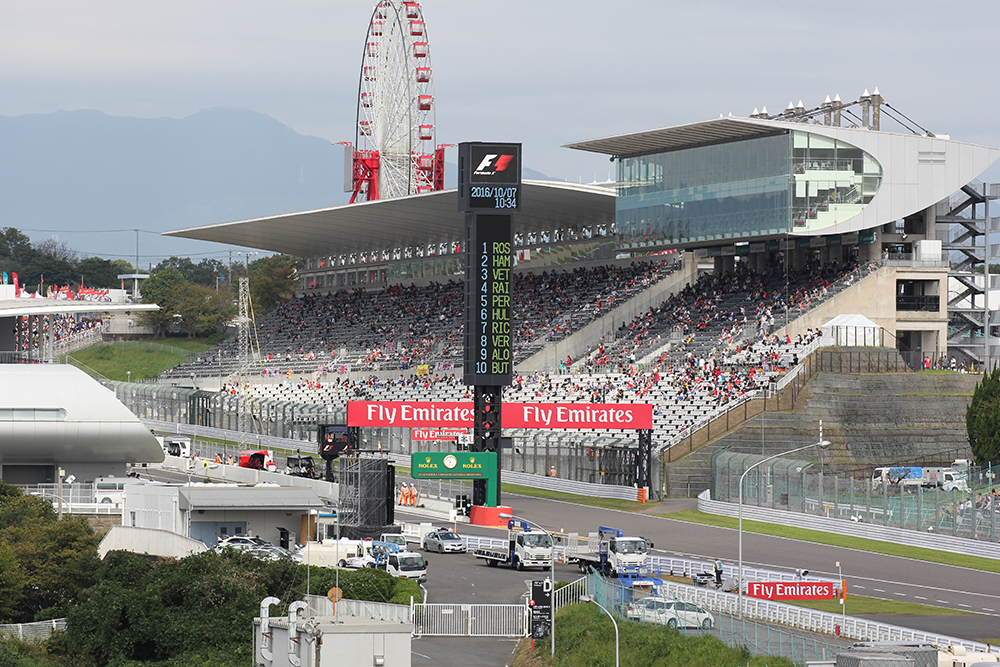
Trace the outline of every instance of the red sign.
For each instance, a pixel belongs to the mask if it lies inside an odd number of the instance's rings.
[[[747,594],[751,597],[773,600],[829,599],[835,597],[835,585],[831,582],[796,582],[792,583],[780,582],[748,582]]]
[[[603,404],[587,403],[559,404],[555,403],[505,403],[502,408],[502,428],[534,428],[557,429],[585,428],[604,429],[652,429],[652,404],[612,403]],[[349,401],[347,413],[348,425],[361,427],[452,428],[469,428],[473,427],[474,405],[470,402],[455,402]]]
[[[368,426],[422,428],[469,428],[473,427],[474,404],[470,402],[453,402],[349,401],[347,408],[347,421],[349,426],[364,427]]]
[[[606,429],[652,429],[652,404],[608,403],[576,403],[568,404],[546,403],[507,403],[502,405],[502,427],[507,428],[535,428],[558,429],[583,428]]]
[[[415,441],[445,441],[456,442],[460,436],[468,435],[467,429],[439,429],[433,428],[429,429],[413,428],[412,430],[411,439]]]

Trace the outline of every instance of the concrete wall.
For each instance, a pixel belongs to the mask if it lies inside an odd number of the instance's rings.
[[[153,555],[169,558],[181,558],[205,551],[206,547],[202,542],[190,539],[169,531],[125,526],[115,526],[102,540],[99,546],[99,556],[103,559],[110,550],[124,550],[139,554]]]
[[[836,316],[845,313],[863,315],[894,336],[897,331],[926,331],[924,336],[925,352],[935,351],[934,347],[927,347],[932,341],[939,346],[937,351],[943,351],[947,336],[947,268],[925,268],[888,266],[883,267],[847,288],[835,297],[811,310],[788,325],[776,331],[779,335],[789,334],[793,337],[807,329],[817,329]],[[911,280],[930,281],[938,283],[938,292],[941,296],[937,312],[896,311],[896,280]],[[891,347],[896,346],[893,340],[885,340],[884,345]]]

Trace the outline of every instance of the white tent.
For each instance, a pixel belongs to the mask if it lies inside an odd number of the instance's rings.
[[[821,326],[821,346],[883,346],[881,327],[862,315],[857,314],[840,314]]]

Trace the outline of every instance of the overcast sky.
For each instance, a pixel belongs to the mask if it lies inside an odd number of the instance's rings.
[[[811,107],[838,93],[847,102],[878,86],[886,101],[928,130],[963,141],[999,146],[997,66],[1000,1],[980,0],[947,3],[936,0],[844,0],[834,3],[811,0],[729,0],[698,2],[603,0],[427,0],[423,5],[433,64],[439,141],[504,140],[524,143],[524,165],[553,177],[584,182],[609,178],[609,159],[559,147],[566,142],[703,120],[723,114],[746,115],[762,105],[775,114],[792,101]],[[300,133],[335,141],[353,140],[359,70],[373,0],[170,0],[1,0],[0,5],[0,116],[92,108],[116,116],[180,118],[209,107],[238,107],[266,113]],[[1000,181],[1000,169],[993,167],[984,180]],[[906,131],[884,120],[883,129]]]

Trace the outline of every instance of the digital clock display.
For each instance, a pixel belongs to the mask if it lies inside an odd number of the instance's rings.
[[[512,308],[511,304],[512,232],[510,215],[467,214],[466,277],[466,297],[464,381],[467,385],[482,385],[501,386],[509,384],[512,374]]]
[[[521,145],[508,143],[467,142],[459,145],[459,169],[458,198],[460,211],[520,211],[521,166]]]
[[[486,186],[474,185],[469,188],[469,197],[470,207],[474,209],[513,210],[519,210],[520,185],[494,186]]]

